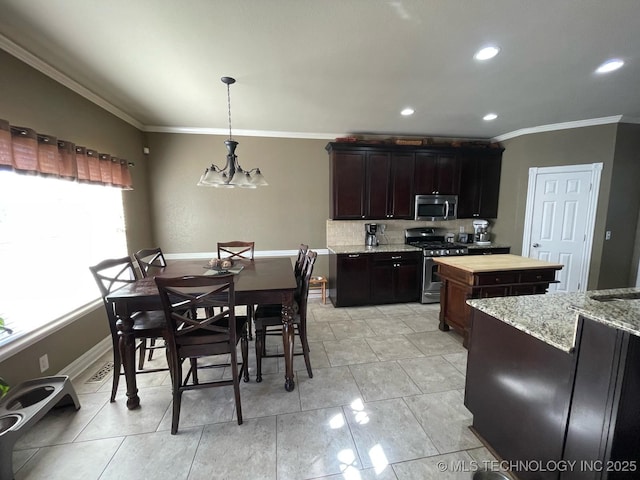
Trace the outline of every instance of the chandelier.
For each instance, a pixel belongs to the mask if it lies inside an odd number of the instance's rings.
[[[223,169],[212,163],[210,167],[207,168],[197,184],[197,186],[202,186],[222,188],[232,188],[236,187],[249,188],[256,188],[259,186],[267,186],[268,184],[261,173],[259,168],[255,168],[250,170],[245,170],[239,165],[235,150],[239,142],[232,140],[231,121],[230,85],[236,82],[235,78],[228,77],[222,77],[221,81],[227,85],[228,111],[229,135],[229,139],[224,142],[227,149],[226,164]]]

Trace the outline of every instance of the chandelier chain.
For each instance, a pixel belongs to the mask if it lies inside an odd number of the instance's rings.
[[[230,86],[231,85],[227,84],[228,104],[228,114],[229,134],[229,140],[232,140],[232,135],[231,116],[231,107],[230,102],[231,104],[230,95]]]

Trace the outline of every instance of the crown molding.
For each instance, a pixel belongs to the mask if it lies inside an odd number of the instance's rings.
[[[522,129],[497,136],[492,138],[493,141],[498,142],[525,135],[553,131],[601,125],[615,123],[636,123],[634,122],[625,122],[622,115],[615,116],[603,117],[591,119],[560,123],[544,125]]]
[[[233,129],[234,136],[263,137],[306,139],[332,140],[338,137],[347,135],[342,133],[321,133],[299,132],[272,131],[252,130],[247,130]],[[156,133],[175,133],[190,134],[213,135],[220,135],[227,136],[229,133],[228,128],[181,127],[171,126],[145,126],[141,129],[145,132]]]
[[[90,90],[73,80],[44,61],[26,50],[0,33],[0,47],[8,53],[57,82],[65,86],[74,92],[126,122],[140,130],[143,130],[143,125],[135,119]]]

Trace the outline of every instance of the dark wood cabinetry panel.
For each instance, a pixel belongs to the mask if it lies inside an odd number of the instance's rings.
[[[481,255],[502,254],[510,254],[510,247],[488,247],[486,248],[469,248],[468,255]]]
[[[365,215],[365,174],[366,158],[363,153],[340,152],[336,152],[333,157],[330,165],[331,183],[331,200],[330,213],[332,218],[337,219],[362,219]]]
[[[501,151],[488,150],[481,152],[467,152],[460,157],[460,180],[458,214],[458,218],[497,218],[499,189],[501,170]]]
[[[416,194],[459,194],[458,218],[493,218],[497,217],[498,195],[502,149],[383,145],[331,142],[326,147],[331,161],[331,218],[339,220],[364,219],[412,219],[414,215],[414,198]]]
[[[329,295],[332,302],[336,307],[412,302],[419,300],[420,292],[420,281],[422,257],[420,252],[406,252],[388,253],[379,253],[329,254]]]
[[[415,154],[415,170],[414,189],[416,194],[458,194],[460,187],[460,169],[458,159],[455,154],[447,153],[427,153],[420,152]]]
[[[369,303],[370,299],[370,255],[366,254],[330,254],[329,263],[329,298],[336,307],[346,306],[365,305]]]

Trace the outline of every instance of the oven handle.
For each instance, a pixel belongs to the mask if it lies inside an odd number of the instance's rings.
[[[447,200],[445,200],[445,220],[448,219],[449,215],[449,201]]]

